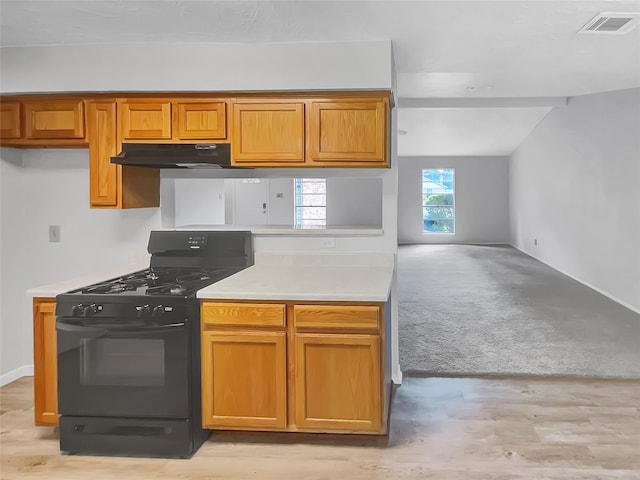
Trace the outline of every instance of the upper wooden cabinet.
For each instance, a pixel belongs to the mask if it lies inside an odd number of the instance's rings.
[[[304,102],[277,102],[273,101],[261,103],[235,103],[233,107],[233,126],[232,159],[236,164],[259,166],[275,166],[303,164],[305,160],[305,153]]]
[[[120,100],[120,138],[122,142],[187,143],[202,143],[223,140],[227,137],[227,102],[219,99],[168,99],[131,98]]]
[[[17,139],[21,137],[22,130],[21,125],[21,106],[20,102],[2,102],[0,105],[0,140]]]
[[[237,99],[233,105],[232,150],[232,163],[239,166],[262,167],[389,167],[388,114],[389,97],[369,98],[350,98],[345,96],[332,99],[303,98],[299,100],[273,99],[262,99],[252,101],[248,99]]]
[[[118,203],[118,180],[120,176],[119,166],[111,163],[110,158],[116,155],[118,146],[116,135],[116,102],[93,102],[89,104],[88,114],[89,136],[90,180],[90,200],[92,207],[105,206],[115,207]]]
[[[90,102],[88,107],[90,199],[91,207],[96,208],[126,208],[159,207],[159,169],[135,167],[112,164],[110,159],[118,153],[121,144],[118,140],[117,131],[117,113],[119,106],[115,100]]]
[[[226,103],[223,101],[214,102],[208,101],[186,101],[179,101],[174,104],[177,110],[174,114],[176,119],[176,129],[174,136],[179,140],[197,140],[220,139],[226,138]]]
[[[87,145],[87,139],[85,121],[85,99],[67,98],[60,99],[24,98],[8,101],[3,100],[0,104],[0,137],[3,145],[21,147],[81,147]]]
[[[84,100],[75,100],[71,101],[59,101],[25,102],[25,135],[27,139],[84,139],[85,133]]]
[[[166,140],[171,139],[172,130],[171,111],[171,101],[163,101],[124,100],[121,104],[120,108],[121,136],[122,141],[139,140]]]
[[[387,102],[382,99],[343,99],[334,101],[312,101],[309,107],[308,116],[308,163],[319,166],[337,166],[347,164],[365,166],[375,166],[388,165],[387,118]]]

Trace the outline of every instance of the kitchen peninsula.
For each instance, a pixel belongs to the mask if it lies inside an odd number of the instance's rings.
[[[390,367],[390,328],[388,302],[395,258],[392,254],[292,255],[257,254],[255,265],[235,275],[203,289],[197,295],[202,301],[203,420],[209,428],[258,429],[324,432],[386,433],[391,384]],[[230,370],[221,365],[231,365]]]
[[[197,296],[201,301],[203,427],[214,429],[226,429],[386,434],[391,387],[389,297],[395,261],[393,254],[283,254],[257,253],[254,265],[198,291]],[[36,400],[43,410],[51,410],[42,424],[55,425],[57,421],[55,406],[55,365],[36,370],[36,385],[40,385],[38,375],[46,372],[48,390],[43,397],[48,403]],[[35,297],[48,297],[51,307],[47,319],[54,322],[53,307],[56,295],[86,281],[69,281],[29,290],[28,294]],[[55,348],[55,328],[48,328],[35,343],[35,357],[55,360],[55,351],[44,355],[41,347]],[[34,300],[34,327],[43,318],[38,316],[42,298]],[[95,275],[91,281],[102,280]]]

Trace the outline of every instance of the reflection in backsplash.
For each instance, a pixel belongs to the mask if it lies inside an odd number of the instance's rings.
[[[243,226],[268,225],[333,227],[348,226],[382,228],[382,178],[330,177],[307,179],[283,178],[175,178],[175,226],[190,225],[238,225]]]

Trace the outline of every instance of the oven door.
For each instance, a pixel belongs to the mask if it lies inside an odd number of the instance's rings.
[[[99,324],[91,319],[65,318],[58,317],[56,322],[58,355],[58,406],[60,415],[92,416],[145,417],[184,418],[189,417],[190,334],[188,321],[158,325],[129,325],[121,319],[100,319]]]

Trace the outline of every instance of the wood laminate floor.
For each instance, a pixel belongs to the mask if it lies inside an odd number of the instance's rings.
[[[58,438],[53,429],[33,426],[32,377],[25,377],[0,389],[1,478],[5,480],[20,479],[261,479],[309,479],[370,480],[374,479],[511,480],[596,480],[619,479],[640,480],[640,382],[635,380],[428,378],[408,378],[397,391],[394,399],[388,444],[376,438],[253,434],[235,432],[214,434],[191,460],[175,460],[74,456],[60,456],[58,449]]]

